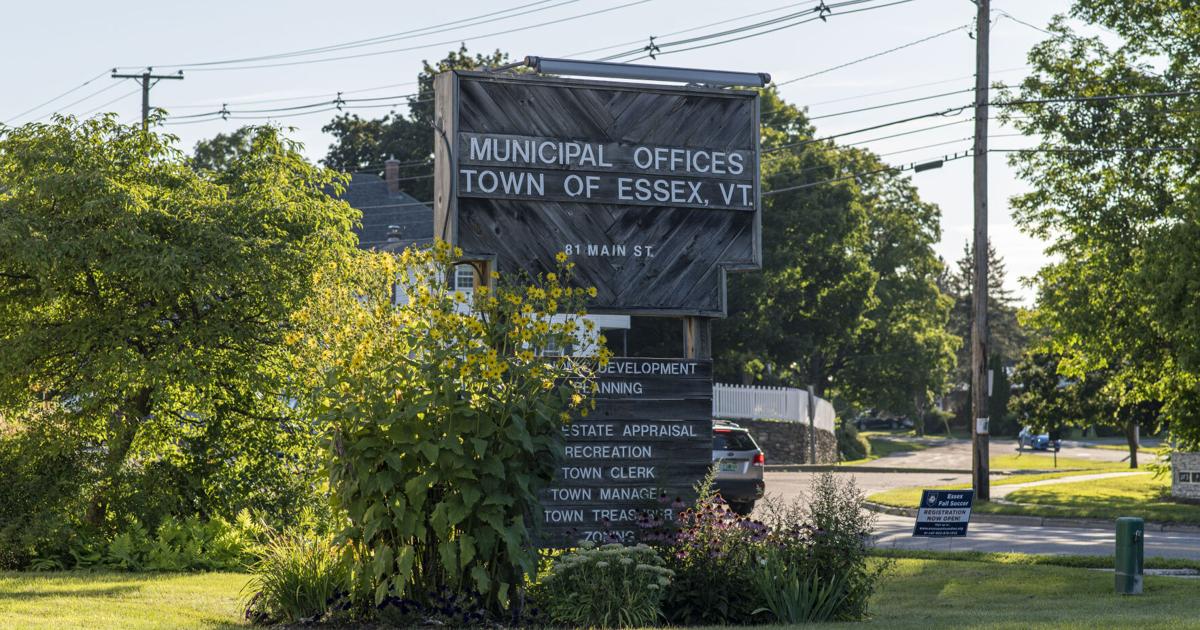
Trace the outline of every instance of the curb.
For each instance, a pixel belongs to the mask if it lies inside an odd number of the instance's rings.
[[[969,469],[957,469],[922,467],[894,467],[859,465],[846,466],[838,464],[769,464],[765,466],[766,472],[837,472],[860,473],[912,473],[935,474],[957,474],[970,475],[973,471]],[[1085,469],[1055,469],[1039,470],[1033,469],[1023,470],[990,470],[990,476],[1031,475],[1073,472],[1077,472]]]
[[[768,464],[765,468],[767,472],[836,472],[859,473],[913,473],[956,474],[971,474],[971,469],[921,468],[911,468],[868,466],[844,466],[833,464],[780,464],[772,465]]]
[[[1005,524],[1032,527],[1049,527],[1112,530],[1114,526],[1113,521],[1098,519],[1086,519],[995,514],[978,514],[972,513],[971,522]],[[1200,526],[1174,523],[1163,523],[1146,521],[1145,531],[1168,533],[1200,533]],[[879,513],[915,518],[917,510],[913,508],[903,508],[865,501],[863,505],[868,510]]]

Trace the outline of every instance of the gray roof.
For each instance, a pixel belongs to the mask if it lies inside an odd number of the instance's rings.
[[[365,173],[354,173],[341,198],[362,212],[361,226],[354,229],[359,238],[359,247],[365,249],[401,249],[412,244],[427,244],[433,241],[433,209],[404,192],[390,193],[385,180],[377,175]],[[400,225],[400,242],[388,243],[389,225]]]

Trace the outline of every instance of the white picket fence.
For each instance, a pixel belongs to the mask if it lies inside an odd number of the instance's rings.
[[[807,391],[795,388],[731,385],[718,383],[713,386],[713,417],[720,419],[773,419],[808,423],[808,396]],[[815,427],[830,432],[834,431],[835,412],[831,402],[816,396]]]

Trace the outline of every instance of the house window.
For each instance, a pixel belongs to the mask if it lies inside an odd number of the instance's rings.
[[[473,294],[475,282],[475,269],[470,265],[459,265],[455,267],[454,280],[454,289],[469,295]]]

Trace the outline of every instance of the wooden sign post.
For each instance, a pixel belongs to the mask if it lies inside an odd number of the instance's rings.
[[[556,269],[556,254],[565,253],[575,264],[574,281],[597,289],[591,312],[684,317],[684,359],[617,358],[601,369],[596,411],[565,426],[566,452],[557,480],[542,495],[544,510],[538,522],[546,545],[572,544],[579,539],[642,541],[647,520],[671,522],[680,502],[693,503],[692,487],[711,465],[711,373],[709,321],[726,313],[725,273],[761,268],[758,95],[756,91],[452,71],[435,77],[435,235],[462,249],[467,260],[486,260],[503,273],[536,275]]]

